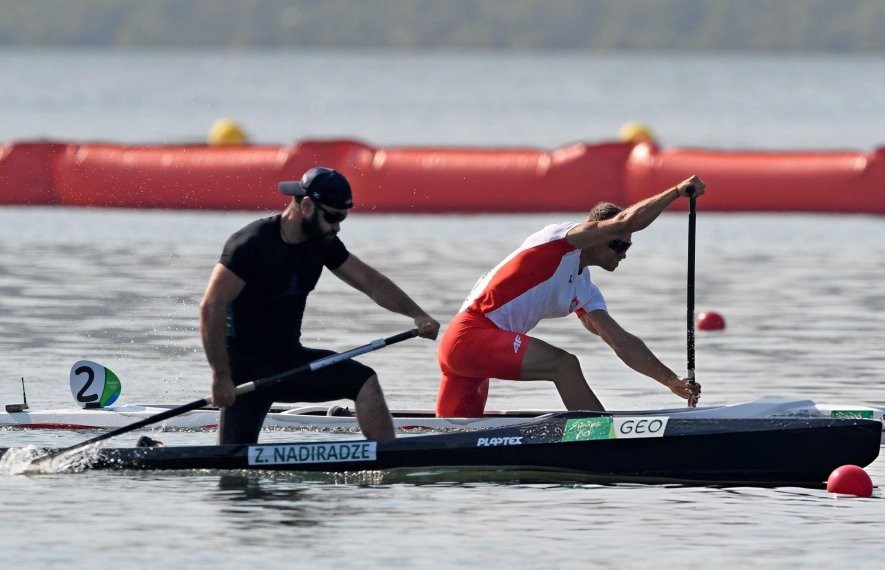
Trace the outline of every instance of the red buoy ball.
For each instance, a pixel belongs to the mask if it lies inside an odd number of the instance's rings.
[[[872,495],[873,485],[870,477],[863,468],[855,465],[844,465],[834,470],[829,477],[827,481],[827,492],[834,493],[859,496],[860,497],[869,497]]]
[[[697,320],[697,328],[701,330],[721,330],[725,329],[725,321],[722,315],[713,311],[706,311],[699,314]]]

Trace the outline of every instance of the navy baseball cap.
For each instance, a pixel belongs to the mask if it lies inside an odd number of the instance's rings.
[[[291,196],[308,196],[325,205],[338,209],[347,209],[353,207],[352,194],[350,186],[346,178],[340,173],[333,169],[322,167],[315,167],[305,172],[300,181],[286,181],[278,183],[278,188],[283,194]]]

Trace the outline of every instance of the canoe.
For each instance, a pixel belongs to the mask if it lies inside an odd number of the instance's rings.
[[[448,212],[585,212],[598,201],[632,204],[696,173],[705,180],[709,189],[703,200],[704,211],[827,212],[885,214],[885,147],[870,150],[796,151],[720,150],[657,147],[652,141],[576,143],[551,150],[519,147],[376,147],[353,139],[306,140],[287,146],[253,145],[130,145],[52,141],[21,141],[0,145],[0,204],[217,210],[280,210],[289,199],[277,191],[277,182],[297,178],[309,168],[320,165],[336,168],[351,180],[357,212],[443,213]],[[679,201],[672,208],[686,208]]]
[[[259,470],[337,473],[373,471],[422,472],[449,468],[487,471],[543,474],[553,480],[594,480],[602,482],[685,483],[691,484],[790,485],[820,487],[835,468],[849,464],[865,467],[875,460],[880,450],[881,422],[863,419],[686,419],[664,413],[628,416],[594,412],[558,412],[505,428],[403,437],[387,441],[341,441],[277,443],[250,445],[108,448],[82,452],[73,464],[78,469],[122,470]],[[27,449],[1,450],[4,466],[21,460]],[[51,460],[53,470],[64,467],[71,459],[63,455]],[[469,472],[455,476],[470,478]]]
[[[883,441],[885,441],[885,408],[860,405],[836,405],[817,403],[811,400],[769,397],[747,402],[728,405],[660,410],[611,411],[614,416],[666,414],[673,417],[688,419],[838,418],[851,417],[878,420],[883,427]],[[114,407],[89,409],[24,410],[20,412],[0,412],[0,427],[20,429],[58,429],[69,430],[116,429],[168,410],[177,405],[123,405]],[[477,429],[495,428],[532,421],[553,410],[514,410],[488,411],[482,417],[468,418],[437,418],[432,410],[402,409],[392,411],[397,431]],[[349,409],[338,406],[309,405],[287,408],[275,406],[267,417],[263,428],[273,430],[325,430],[358,431],[356,419]],[[217,428],[218,414],[217,409],[199,409],[169,419],[151,428],[155,430],[210,430]]]

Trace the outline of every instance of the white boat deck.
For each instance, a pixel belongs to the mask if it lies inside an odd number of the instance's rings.
[[[884,423],[885,408],[862,405],[847,405],[821,404],[808,400],[770,397],[752,401],[728,405],[656,410],[634,410],[612,411],[613,414],[669,416],[688,419],[775,418],[833,418],[846,417],[874,419]],[[70,430],[113,429],[122,427],[173,408],[175,405],[144,405],[132,404],[98,409],[59,409],[37,410],[28,409],[18,412],[0,412],[0,428],[15,429],[63,429]],[[492,411],[479,418],[437,418],[430,409],[393,410],[395,428],[399,431],[479,429],[499,427],[533,421],[552,410],[524,410]],[[268,414],[264,427],[270,430],[358,431],[357,421],[349,410],[334,406],[305,405],[288,408],[275,408]],[[163,430],[209,430],[217,428],[218,411],[214,409],[199,409],[172,418],[146,429]]]

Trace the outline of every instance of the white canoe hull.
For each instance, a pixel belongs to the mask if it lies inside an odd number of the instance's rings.
[[[813,401],[771,397],[738,404],[662,410],[616,411],[611,413],[632,415],[653,414],[690,419],[813,418],[854,417],[879,420],[885,426],[883,415],[885,408],[860,405],[838,405],[820,404]],[[109,408],[89,409],[26,410],[12,413],[0,411],[0,428],[27,429],[103,430],[119,428],[175,407],[170,405],[124,405]],[[436,418],[431,410],[394,410],[394,421],[397,431],[432,430],[486,429],[513,425],[532,420],[551,411],[508,411],[490,412],[480,418]],[[268,415],[264,427],[271,430],[358,431],[356,419],[350,414],[336,415],[340,408],[311,405],[282,410],[275,409]],[[200,409],[167,420],[147,429],[162,430],[211,430],[217,427],[218,411],[214,409]]]
[[[708,419],[743,418],[820,418],[853,417],[872,419],[885,423],[883,416],[885,408],[855,405],[840,405],[818,404],[813,401],[782,398],[763,398],[749,402],[721,406],[706,406],[693,409],[677,408],[666,410],[641,410],[615,411],[611,413],[635,415],[665,413],[671,417]],[[10,413],[0,411],[0,427],[19,429],[64,429],[68,430],[115,429],[163,412],[174,406],[166,405],[127,405],[98,409],[27,410]],[[398,431],[430,430],[487,429],[523,423],[551,411],[510,411],[490,412],[480,418],[436,418],[431,410],[394,410],[394,423]],[[344,410],[344,415],[336,415],[343,410],[337,407],[307,406],[281,410],[272,410],[264,424],[265,429],[278,430],[329,430],[358,431],[356,419]],[[161,430],[213,430],[218,424],[218,409],[203,409],[189,412],[164,421],[148,429]]]

